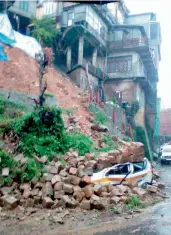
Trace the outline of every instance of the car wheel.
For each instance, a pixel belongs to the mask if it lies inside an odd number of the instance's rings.
[[[148,184],[149,183],[144,182],[141,186],[142,189],[146,189]]]
[[[161,165],[164,165],[165,163],[162,159],[161,161]]]

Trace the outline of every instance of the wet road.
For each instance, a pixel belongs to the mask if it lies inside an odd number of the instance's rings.
[[[132,220],[127,223],[126,221],[125,224],[121,227],[123,228],[116,229],[112,229],[112,226],[109,225],[109,229],[107,228],[106,227],[106,231],[100,232],[101,231],[93,233],[96,235],[126,235],[130,234],[137,235],[171,235],[171,199],[167,199],[167,201],[161,204],[155,206],[154,208],[150,209],[139,217],[134,219],[130,219]],[[162,166],[162,168],[159,163],[156,168],[157,168],[160,173],[162,180],[165,182],[166,186],[166,192],[170,197],[171,193],[171,165]],[[140,217],[142,216],[143,218]]]

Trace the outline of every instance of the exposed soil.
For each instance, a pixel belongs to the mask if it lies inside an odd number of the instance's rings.
[[[28,56],[21,50],[17,48],[5,47],[5,52],[8,57],[8,62],[0,62],[0,88],[5,89],[11,91],[11,90],[31,94],[38,94],[39,88],[38,75],[38,71],[39,67],[37,63],[33,58]],[[85,104],[87,100],[87,95],[83,94],[83,92],[71,82],[67,76],[63,76],[60,72],[51,67],[47,72],[44,76],[47,78],[48,85],[47,92],[48,92],[56,96],[58,105],[63,108],[67,109],[76,107],[78,109],[75,113],[79,121],[82,132],[86,134],[90,135],[91,132],[89,128],[90,125],[89,118],[91,115],[87,110]]]

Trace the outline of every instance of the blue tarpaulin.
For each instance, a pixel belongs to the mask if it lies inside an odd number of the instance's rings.
[[[0,42],[6,45],[11,46],[16,42],[15,40],[11,39],[3,34],[1,32],[0,35]]]
[[[8,17],[8,15],[3,13],[0,13],[0,44],[2,44],[2,46],[0,49],[0,61],[5,61],[8,59],[3,50],[3,45],[6,45],[14,47],[19,48],[29,55],[35,58],[35,54],[41,52],[42,54],[42,50],[41,46],[35,38],[31,37],[25,36],[14,30],[13,29]]]
[[[4,53],[4,48],[1,44],[0,46],[0,61],[7,61],[8,59],[7,55]]]

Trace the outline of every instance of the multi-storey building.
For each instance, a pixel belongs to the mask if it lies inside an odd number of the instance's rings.
[[[88,89],[88,83],[86,73],[86,64],[89,64],[89,75],[92,87],[96,87],[99,81],[103,81],[103,86],[106,100],[110,99],[117,91],[122,92],[122,99],[130,103],[137,100],[140,105],[140,109],[136,116],[136,122],[141,125],[148,126],[148,130],[154,129],[156,114],[157,91],[158,73],[159,62],[161,58],[160,51],[161,38],[160,25],[157,21],[156,14],[152,13],[147,13],[135,15],[130,15],[128,10],[123,0],[116,3],[102,5],[81,3],[50,1],[16,1],[13,7],[10,8],[9,16],[11,20],[17,16],[19,17],[18,28],[21,32],[26,32],[27,25],[29,24],[32,17],[36,17],[40,18],[44,16],[55,17],[58,28],[60,32],[57,49],[58,54],[57,58],[58,64],[62,68],[66,70],[68,74],[79,87],[83,89]]]

